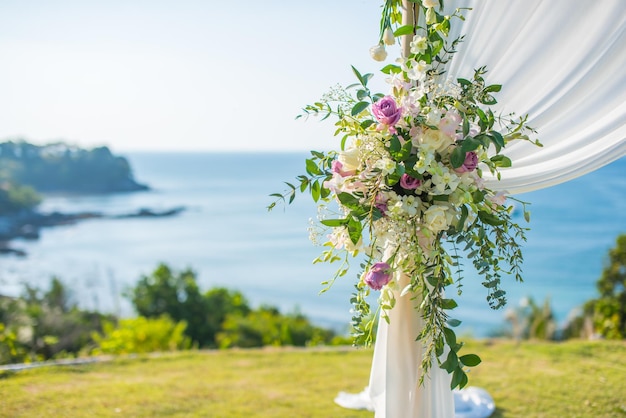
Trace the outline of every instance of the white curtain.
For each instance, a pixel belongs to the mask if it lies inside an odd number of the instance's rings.
[[[527,123],[538,131],[537,137],[544,145],[543,149],[522,141],[507,147],[506,153],[513,161],[513,167],[504,171],[502,181],[489,180],[489,187],[515,194],[552,186],[585,174],[626,155],[626,0],[445,0],[447,11],[459,7],[470,7],[474,10],[465,12],[466,22],[455,20],[452,25],[465,38],[449,67],[449,76],[471,78],[475,68],[485,65],[489,71],[486,78],[489,84],[503,84],[503,89],[497,95],[499,111],[530,115]],[[378,418],[454,418],[453,394],[446,383],[446,372],[435,368],[425,386],[417,388],[419,374],[416,370],[421,349],[413,338],[419,331],[420,322],[408,296],[399,300],[391,315],[391,324],[381,321],[374,354],[369,390],[370,400]]]

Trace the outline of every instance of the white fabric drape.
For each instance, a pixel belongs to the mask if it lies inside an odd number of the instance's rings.
[[[453,21],[454,34],[465,34],[465,40],[451,62],[448,73],[452,77],[471,77],[475,68],[485,65],[488,70],[486,80],[492,84],[500,84],[504,87],[497,95],[498,105],[494,107],[505,113],[514,112],[519,115],[529,114],[528,124],[538,131],[537,136],[544,145],[542,149],[523,142],[512,144],[505,151],[513,161],[513,168],[503,170],[502,182],[490,181],[488,187],[516,194],[555,185],[585,174],[626,155],[626,2],[622,0],[585,1],[581,0],[457,0],[445,2],[448,11],[458,7],[472,7],[465,14],[466,22]]]
[[[454,20],[453,28],[465,37],[450,65],[448,73],[451,77],[471,78],[475,68],[485,65],[489,71],[486,78],[489,84],[503,84],[503,90],[497,94],[498,104],[495,108],[505,113],[514,112],[519,115],[529,114],[528,124],[537,130],[543,149],[522,141],[507,147],[506,153],[513,161],[513,167],[504,171],[501,183],[488,178],[488,187],[513,194],[526,192],[558,184],[590,172],[626,155],[626,0],[496,0],[445,0],[446,8],[470,7],[474,10],[464,12],[467,21]],[[421,319],[406,295],[400,299],[390,314],[390,325],[381,320],[374,353],[369,388],[370,398],[378,418],[454,418],[454,402],[445,372],[434,367],[424,387],[418,386],[421,347],[413,340],[420,330]]]

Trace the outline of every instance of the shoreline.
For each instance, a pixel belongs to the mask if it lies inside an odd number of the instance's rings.
[[[0,216],[0,256],[5,255],[13,255],[22,257],[26,257],[27,253],[23,250],[12,247],[11,242],[17,239],[34,240],[39,239],[42,228],[54,227],[66,225],[72,225],[84,220],[95,219],[113,219],[169,217],[177,215],[187,209],[183,205],[164,210],[156,210],[148,208],[141,208],[135,211],[116,215],[112,215],[101,212],[88,212],[66,213],[56,212],[46,213],[42,213],[32,209],[24,210],[11,214]]]

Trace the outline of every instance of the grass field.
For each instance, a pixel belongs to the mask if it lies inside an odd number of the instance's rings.
[[[367,385],[372,351],[337,348],[303,349],[271,349],[179,352],[133,358],[127,358],[76,366],[53,366],[15,372],[5,372],[0,375],[0,414],[4,417],[312,417],[373,417],[371,412],[346,410],[334,404],[333,399],[339,391],[359,392]],[[509,341],[475,341],[468,344],[467,350],[481,355],[483,363],[471,372],[470,385],[485,388],[494,398],[497,408],[494,418],[525,418],[626,417],[626,342],[586,342],[572,341],[564,343],[526,342],[519,345]]]

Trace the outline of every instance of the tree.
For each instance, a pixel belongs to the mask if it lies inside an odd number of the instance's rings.
[[[622,234],[617,237],[615,247],[609,250],[608,257],[601,276],[597,283],[597,288],[600,294],[599,298],[588,302],[585,307],[585,312],[592,314],[594,324],[596,331],[606,338],[613,339],[621,339],[626,338],[626,234]]]
[[[215,347],[215,335],[221,328],[223,322],[228,314],[239,314],[246,315],[250,309],[244,297],[238,292],[233,292],[219,288],[211,290],[204,295],[201,294],[196,281],[196,274],[189,269],[179,273],[173,272],[167,265],[162,264],[149,276],[144,276],[132,290],[129,296],[138,314],[151,319],[166,314],[175,321],[184,321],[188,324],[185,332],[199,347]]]

